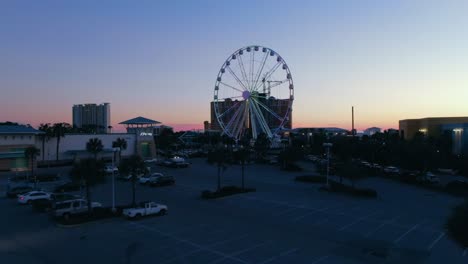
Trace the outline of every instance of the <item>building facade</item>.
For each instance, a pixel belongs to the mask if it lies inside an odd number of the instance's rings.
[[[411,119],[399,120],[399,131],[401,138],[406,140],[411,139],[419,132],[427,136],[432,137],[436,137],[440,136],[443,132],[443,125],[458,125],[468,123],[468,117],[429,117],[431,118]]]
[[[73,127],[78,128],[85,128],[90,130],[94,130],[95,133],[111,133],[111,127],[110,104],[108,103],[98,104],[82,104],[74,105],[72,109],[73,115]]]
[[[452,151],[454,155],[464,154],[468,154],[468,117],[443,117],[439,118],[429,118],[415,119],[399,120],[399,132],[401,137],[407,140],[412,139],[416,133],[421,133],[426,136],[437,138],[446,133],[450,133],[452,141]]]
[[[14,125],[12,126],[0,126],[0,171],[25,171],[30,169],[30,165],[25,156],[25,150],[29,147],[33,147],[40,148],[40,136],[44,133],[29,126],[19,125]],[[40,156],[36,157],[38,161]]]

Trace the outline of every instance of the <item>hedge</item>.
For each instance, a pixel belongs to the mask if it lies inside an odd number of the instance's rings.
[[[241,187],[233,186],[224,186],[226,187],[222,187],[219,191],[212,191],[206,190],[202,191],[201,196],[201,198],[206,199],[213,199],[222,197],[236,194],[241,193],[251,192],[255,192],[257,190],[254,188],[246,188],[242,189]]]
[[[319,188],[322,190],[333,192],[339,192],[352,195],[354,196],[363,197],[376,198],[378,194],[376,190],[368,188],[358,188],[347,185],[331,180],[329,180],[329,185],[328,187],[324,186]]]

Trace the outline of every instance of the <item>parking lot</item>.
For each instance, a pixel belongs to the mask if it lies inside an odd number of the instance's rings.
[[[468,263],[468,253],[449,239],[444,231],[444,223],[453,206],[459,204],[463,200],[440,193],[436,193],[384,179],[370,178],[357,183],[361,186],[375,188],[379,193],[379,199],[360,199],[318,191],[318,185],[294,182],[294,177],[305,172],[293,173],[280,171],[278,167],[267,165],[249,165],[246,169],[246,186],[257,188],[257,192],[242,194],[215,200],[200,200],[199,195],[202,190],[216,188],[216,167],[209,165],[202,159],[194,159],[191,168],[177,169],[155,167],[151,170],[174,175],[176,179],[176,186],[157,187],[137,186],[137,200],[152,200],[169,205],[169,214],[162,217],[151,217],[136,221],[121,219],[111,219],[84,225],[64,228],[56,225],[43,214],[33,213],[29,207],[17,205],[14,200],[0,199],[0,207],[4,211],[0,226],[0,258],[7,263],[96,263],[252,263],[319,263],[323,264],[342,263]],[[93,187],[93,200],[111,205],[111,183]],[[131,199],[131,187],[129,182],[116,182],[117,204],[129,203]],[[232,165],[223,174],[223,185],[240,184],[240,167]]]

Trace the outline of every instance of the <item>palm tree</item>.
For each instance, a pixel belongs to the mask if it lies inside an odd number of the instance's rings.
[[[99,153],[103,151],[103,146],[102,141],[98,138],[91,138],[86,144],[86,150],[94,155],[94,159],[97,160],[97,157]]]
[[[208,162],[213,163],[218,166],[217,167],[217,190],[218,192],[221,188],[221,175],[226,169],[227,168],[226,163],[228,156],[227,149],[221,144],[219,144],[214,151],[210,152],[208,155]]]
[[[235,152],[235,156],[236,160],[240,161],[241,165],[242,185],[242,189],[246,188],[245,187],[244,172],[245,167],[245,163],[248,158],[249,154],[249,149],[245,148],[242,145],[240,149],[239,149]]]
[[[40,123],[39,130],[43,132],[45,132],[39,137],[41,137],[42,143],[42,161],[46,160],[45,159],[45,142],[48,142],[50,138],[52,138],[54,134],[53,135],[52,125],[49,123],[42,123],[41,125]]]
[[[135,206],[136,204],[136,184],[138,177],[139,174],[146,172],[146,167],[144,162],[140,156],[136,155],[131,155],[128,159],[124,159],[121,163],[119,169],[121,171],[124,173],[129,174],[131,175],[132,189],[132,205]]]
[[[40,150],[34,146],[29,146],[31,147],[26,148],[24,153],[25,155],[25,157],[30,165],[31,173],[31,175],[34,179],[34,161],[35,161],[37,156],[40,154]]]
[[[112,147],[115,148],[119,148],[119,163],[121,160],[121,152],[127,148],[127,141],[125,139],[121,138],[117,138],[115,142],[114,140],[112,143]]]
[[[55,136],[57,140],[56,149],[56,161],[60,160],[59,159],[59,149],[60,141],[61,137],[64,137],[65,133],[70,131],[71,130],[71,126],[67,123],[55,123],[52,127],[52,131],[54,138]]]
[[[71,172],[72,177],[76,180],[80,180],[84,179],[85,183],[86,191],[86,195],[88,206],[88,210],[90,214],[92,213],[91,200],[91,194],[90,187],[96,183],[101,182],[105,180],[105,175],[103,171],[104,163],[95,159],[91,158],[87,158],[85,159],[81,159],[79,163],[75,163],[73,168]]]
[[[94,155],[94,163],[90,162],[88,162],[88,169],[91,170],[96,170],[92,173],[89,173],[85,175],[85,186],[87,195],[88,207],[90,214],[91,212],[91,200],[90,195],[91,197],[90,187],[93,175],[97,175],[102,172],[102,169],[98,168],[98,162],[97,158],[99,153],[103,151],[103,146],[102,141],[98,138],[91,138],[86,144],[86,150]]]

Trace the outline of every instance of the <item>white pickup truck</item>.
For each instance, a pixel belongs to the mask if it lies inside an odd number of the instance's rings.
[[[126,209],[123,210],[123,215],[131,219],[137,218],[136,219],[140,218],[144,216],[153,215],[165,215],[167,212],[168,208],[166,205],[158,204],[154,202],[143,202],[138,206],[134,208],[130,208]]]

